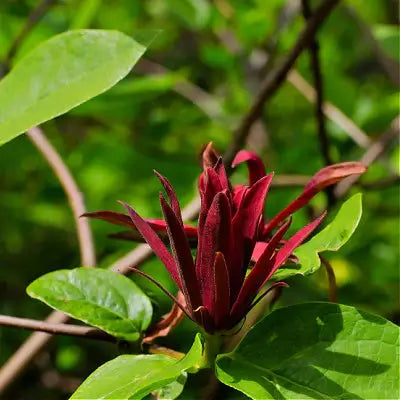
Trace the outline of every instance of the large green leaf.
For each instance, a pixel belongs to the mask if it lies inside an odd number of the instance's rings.
[[[224,383],[241,391],[253,399],[333,399],[337,400],[374,399],[399,399],[399,362],[398,345],[400,332],[397,326],[380,317],[360,311],[352,307],[330,303],[306,303],[276,310],[254,327],[233,352],[218,356],[216,364],[218,378]]]
[[[298,274],[307,275],[314,273],[320,266],[320,262],[319,253],[326,251],[337,251],[348,241],[356,229],[361,218],[362,212],[362,195],[359,193],[353,196],[344,203],[331,223],[327,225],[324,229],[303,245],[299,246],[294,253],[299,259],[298,264],[290,264],[285,267],[280,269],[274,274],[273,279],[279,280],[286,279],[291,276]]]
[[[140,399],[152,392],[180,379],[183,373],[200,363],[203,355],[203,338],[198,333],[190,350],[183,359],[178,360],[162,355],[124,355],[104,364],[88,377],[73,395],[70,400],[107,399]]]
[[[33,126],[66,112],[72,108],[110,88],[127,74],[142,55],[146,48],[131,38],[117,31],[91,30],[75,30],[60,34],[41,44],[18,62],[16,66],[0,83],[0,145],[12,139]]]
[[[32,297],[40,300],[52,307],[86,323],[95,326],[116,337],[133,341],[138,340],[141,334],[148,326],[151,321],[152,307],[149,299],[139,288],[136,284],[126,277],[117,273],[108,270],[85,268],[78,268],[70,270],[59,270],[44,275],[30,284],[27,289],[27,293]]]

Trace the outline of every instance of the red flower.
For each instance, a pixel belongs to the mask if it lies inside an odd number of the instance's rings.
[[[129,215],[103,211],[86,215],[133,228],[135,238],[140,234],[165,266],[181,291],[185,299],[185,305],[179,304],[188,316],[210,333],[220,330],[229,330],[240,322],[260,298],[254,300],[262,288],[270,279],[278,268],[284,265],[293,252],[313,231],[324,217],[325,213],[308,225],[304,227],[286,241],[282,240],[290,226],[292,214],[307,203],[316,194],[327,186],[333,184],[350,175],[363,173],[366,169],[363,165],[357,162],[350,162],[333,165],[322,169],[313,177],[299,197],[291,203],[270,221],[265,223],[263,213],[266,198],[273,176],[265,173],[264,165],[258,156],[251,152],[243,150],[238,153],[233,162],[233,167],[243,162],[247,162],[249,173],[249,184],[232,187],[222,162],[210,144],[203,151],[203,171],[199,179],[199,189],[201,200],[201,207],[197,228],[183,224],[179,202],[172,187],[166,178],[155,172],[164,187],[169,201],[160,193],[160,201],[164,220],[144,220],[129,205],[122,203],[128,211]],[[197,252],[194,260],[191,251],[191,245],[197,243]],[[168,235],[171,253],[165,245],[165,233]],[[246,274],[252,259],[256,262],[247,275]],[[276,282],[273,287],[287,285],[282,282]]]

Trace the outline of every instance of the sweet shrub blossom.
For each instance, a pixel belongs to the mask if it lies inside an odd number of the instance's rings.
[[[158,172],[154,172],[163,186],[167,195],[160,194],[160,202],[164,219],[144,219],[129,205],[122,203],[129,214],[102,211],[86,214],[86,216],[103,219],[113,223],[132,228],[131,235],[122,234],[117,236],[135,240],[141,237],[146,241],[164,265],[183,294],[184,303],[174,299],[186,314],[209,333],[234,328],[268,290],[257,296],[276,271],[288,261],[294,251],[317,227],[324,217],[325,213],[286,240],[284,236],[291,225],[291,215],[306,204],[321,190],[351,175],[363,173],[366,169],[360,162],[347,162],[333,165],[322,169],[316,173],[298,197],[269,221],[265,220],[263,213],[266,199],[274,173],[267,173],[260,158],[250,151],[242,150],[238,152],[231,167],[246,162],[248,169],[248,185],[231,186],[222,160],[210,144],[204,150],[202,156],[203,171],[198,182],[201,204],[197,228],[183,223],[179,202],[169,181]],[[270,287],[285,286],[284,282],[276,282]],[[195,259],[191,250],[193,245],[197,247]]]

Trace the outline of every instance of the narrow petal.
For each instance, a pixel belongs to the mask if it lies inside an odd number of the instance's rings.
[[[240,314],[246,310],[263,285],[271,267],[273,266],[272,258],[277,246],[289,228],[291,223],[291,218],[283,225],[282,225],[265,247],[257,262],[248,275],[245,280],[237,298],[232,308],[231,315]]]
[[[323,214],[311,223],[307,225],[301,229],[288,240],[278,252],[275,259],[273,264],[266,278],[264,284],[270,279],[277,269],[283,265],[291,255],[294,250],[314,231],[326,215],[326,211]]]
[[[364,173],[367,169],[361,162],[345,162],[326,167],[322,169],[314,175],[298,198],[292,202],[269,222],[264,228],[263,237],[265,237],[282,221],[309,202],[315,195],[328,186],[334,184],[351,175]]]
[[[179,220],[172,209],[160,193],[160,200],[161,206],[165,220],[167,223],[167,230],[173,255],[176,263],[178,275],[180,279],[182,291],[189,309],[193,310],[197,308],[202,304],[200,294],[199,287],[196,278],[195,266],[191,252],[185,233]]]
[[[130,216],[126,214],[110,211],[103,210],[105,211],[88,212],[81,215],[81,217],[86,217],[103,220],[109,222],[113,224],[130,228],[133,230],[130,240],[141,241],[141,236],[132,220]],[[146,218],[145,220],[155,232],[161,236],[164,232],[166,234],[167,230],[165,221],[161,219],[150,219]],[[185,234],[191,239],[197,239],[197,227],[189,225],[184,225]]]
[[[175,214],[182,224],[183,224],[182,220],[180,204],[173,188],[169,181],[155,170],[154,169],[154,174],[157,176],[164,188],[168,196],[171,206],[171,207]]]
[[[229,280],[228,269],[225,260],[224,256],[221,252],[217,252],[216,255],[214,265],[214,289],[215,287],[213,312],[215,323],[217,327],[223,327],[224,323],[229,316],[230,306],[230,299]]]
[[[250,186],[267,174],[266,173],[264,165],[261,159],[254,153],[250,151],[244,150],[240,150],[236,155],[232,163],[233,168],[239,164],[245,162],[247,163],[249,175],[249,184]]]
[[[157,256],[162,262],[174,280],[177,284],[180,289],[181,287],[181,283],[179,278],[176,264],[173,258],[164,244],[154,231],[145,220],[138,215],[135,210],[126,203],[120,202],[127,210],[134,224],[143,237],[152,249]]]
[[[219,251],[225,254],[230,254],[231,238],[231,212],[228,198],[224,192],[220,192],[215,197],[210,207],[203,227],[199,232],[199,241],[196,262],[196,272],[197,278],[200,283],[200,288],[202,295],[204,305],[207,304],[212,305],[212,299],[214,294],[213,279],[213,268],[216,251]]]

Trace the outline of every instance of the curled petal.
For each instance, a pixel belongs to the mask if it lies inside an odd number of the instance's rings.
[[[356,174],[363,174],[367,169],[361,162],[344,162],[326,167],[317,172],[306,186],[300,196],[292,202],[269,222],[264,228],[263,237],[265,237],[282,221],[309,202],[316,194],[328,186],[334,184],[347,177]]]
[[[261,159],[254,153],[250,151],[244,150],[240,150],[236,155],[232,163],[232,167],[236,167],[239,164],[245,162],[247,163],[249,174],[249,185],[253,184],[264,176],[266,173],[264,165]]]
[[[204,171],[208,168],[213,168],[217,162],[219,157],[218,154],[214,148],[212,142],[209,142],[205,147],[203,151],[202,152],[202,167]]]

